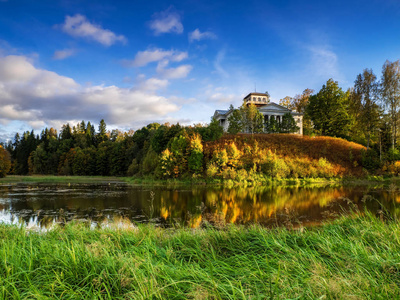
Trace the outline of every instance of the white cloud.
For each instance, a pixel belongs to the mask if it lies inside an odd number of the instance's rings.
[[[107,29],[103,29],[100,25],[90,23],[84,15],[77,14],[73,16],[66,16],[64,24],[61,25],[62,30],[68,34],[75,37],[81,37],[91,39],[100,43],[106,46],[110,46],[117,42],[127,43],[127,39],[122,35],[118,35]]]
[[[165,97],[157,95],[156,91],[161,88],[165,88],[168,84],[167,79],[144,78],[133,88],[122,88],[115,86],[94,86],[86,87],[77,83],[71,78],[59,75],[57,73],[37,68],[24,56],[8,56],[0,58],[0,120],[5,121],[19,120],[36,127],[42,124],[57,124],[71,120],[80,120],[97,121],[104,118],[108,124],[112,124],[120,126],[133,126],[139,124],[143,125],[167,117],[169,113],[179,111],[179,106],[169,99]]]
[[[150,78],[148,79],[145,78],[145,75],[139,75],[137,79],[137,84],[135,88],[133,89],[137,90],[141,90],[154,91],[165,88],[167,87],[169,83],[167,79]]]
[[[149,24],[150,28],[153,30],[155,35],[159,35],[165,33],[174,33],[181,34],[183,31],[183,26],[180,19],[180,15],[176,12],[175,12],[171,7],[166,10],[162,12],[157,13],[153,15],[153,19]]]
[[[161,75],[163,78],[168,79],[172,79],[185,78],[193,68],[191,65],[182,65],[175,68],[166,68],[167,64],[168,66],[168,61],[164,60],[159,63],[157,67],[157,73]]]
[[[189,33],[189,42],[198,41],[206,39],[216,39],[217,37],[215,34],[209,31],[203,32],[202,34],[199,29],[195,29],[193,32]]]
[[[77,52],[73,49],[65,49],[61,50],[58,50],[54,52],[53,59],[56,60],[62,60],[67,58],[75,54]]]
[[[189,53],[185,52],[181,52],[174,50],[152,49],[154,50],[139,51],[136,55],[133,61],[128,60],[124,60],[123,63],[126,66],[141,67],[145,66],[150,63],[168,59],[172,61],[179,62],[187,58]]]

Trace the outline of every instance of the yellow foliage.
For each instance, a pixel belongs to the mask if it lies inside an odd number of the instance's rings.
[[[243,168],[255,172],[261,172],[272,177],[290,177],[294,178],[303,177],[328,177],[352,175],[355,176],[362,175],[361,158],[361,151],[366,149],[364,146],[338,138],[324,137],[312,137],[289,134],[242,134],[238,135],[226,135],[217,141],[209,142],[204,145],[204,153],[206,161],[211,161],[216,163],[220,171],[226,168],[233,168],[237,171]],[[232,177],[231,171],[223,173],[224,177]]]

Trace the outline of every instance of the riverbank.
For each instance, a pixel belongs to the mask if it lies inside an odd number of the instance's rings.
[[[7,175],[9,176],[0,179],[0,184],[19,183],[66,183],[64,184],[73,183],[83,183],[87,184],[94,183],[121,183],[126,181],[124,177],[99,176],[66,176],[44,175]]]
[[[290,230],[284,228],[266,229],[257,225],[249,227],[228,226],[223,228],[183,229],[162,229],[149,225],[97,229],[93,230],[81,224],[70,224],[44,233],[30,232],[26,229],[14,226],[0,225],[0,298],[23,298],[136,299],[250,299],[284,298],[331,299],[396,299],[400,297],[400,224],[396,221],[382,221],[374,216],[367,214],[345,217],[319,227]]]
[[[183,179],[156,179],[149,177],[122,177],[100,176],[65,176],[43,175],[20,176],[18,175],[9,175],[4,178],[0,178],[0,185],[4,184],[29,183],[50,183],[73,184],[93,184],[124,183],[132,185],[212,185],[219,185],[227,187],[244,186],[274,185],[285,186],[298,186],[321,185],[329,185],[333,186],[346,185],[383,185],[387,186],[393,183],[400,184],[400,177],[369,176],[362,178],[349,177],[341,178],[305,178],[289,179],[285,178],[277,179],[262,177],[250,180],[245,180],[241,182],[230,180],[217,179],[207,180],[201,178]]]

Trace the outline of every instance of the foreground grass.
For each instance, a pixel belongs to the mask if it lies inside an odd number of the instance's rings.
[[[248,228],[231,226],[221,229],[159,229],[149,225],[126,229],[101,229],[91,230],[82,225],[72,224],[44,233],[29,232],[25,229],[12,226],[0,225],[0,299],[39,299],[48,298],[79,299],[279,299],[400,299],[400,224],[396,222],[385,223],[370,215],[343,218],[323,226],[304,230],[270,229],[254,226]]]

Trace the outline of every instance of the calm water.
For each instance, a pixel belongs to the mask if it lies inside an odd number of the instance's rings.
[[[9,223],[24,223],[29,226],[47,227],[55,223],[63,223],[73,220],[89,220],[95,224],[110,220],[118,220],[122,217],[138,223],[151,221],[161,226],[179,225],[184,226],[197,227],[207,222],[215,225],[228,223],[243,224],[260,223],[267,226],[284,225],[313,225],[332,217],[352,207],[367,208],[378,214],[383,205],[391,214],[400,214],[400,194],[399,190],[390,192],[382,188],[354,187],[252,187],[240,188],[206,187],[181,187],[177,188],[159,187],[138,187],[115,183],[90,185],[84,184],[71,185],[55,184],[20,184],[0,185],[0,222]]]

